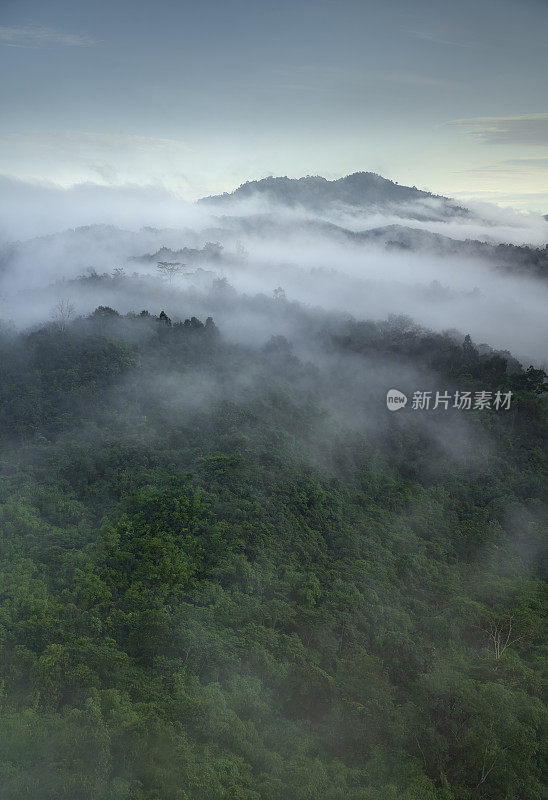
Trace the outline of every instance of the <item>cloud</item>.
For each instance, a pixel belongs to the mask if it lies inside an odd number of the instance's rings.
[[[388,71],[376,73],[380,79],[406,85],[419,86],[446,87],[444,88],[454,87],[456,82],[443,79],[435,76],[418,73]]]
[[[473,190],[452,192],[454,197],[463,201],[470,209],[475,210],[472,201],[487,201],[503,209],[513,209],[525,212],[534,217],[537,214],[545,214],[548,209],[548,191],[526,192],[514,191],[505,193],[501,188],[483,189],[478,188]],[[544,248],[548,238],[545,227],[538,239],[525,239],[513,243],[530,244]]]
[[[0,137],[0,171],[25,179],[34,179],[39,176],[65,186],[97,180],[98,175],[104,183],[120,183],[163,184],[172,188],[188,189],[187,181],[183,176],[192,160],[191,148],[182,140],[125,133],[62,130],[58,131],[30,131],[6,134]]]
[[[115,183],[118,178],[118,172],[113,165],[106,163],[90,163],[89,166],[90,171],[97,174],[106,182],[111,184]]]
[[[182,140],[170,138],[152,137],[135,134],[128,134],[108,133],[78,130],[60,130],[58,131],[31,131],[14,134],[9,134],[0,138],[0,145],[18,146],[24,148],[28,146],[37,147],[41,150],[47,150],[56,149],[60,147],[77,149],[82,148],[87,152],[91,150],[106,151],[121,150],[125,152],[129,149],[148,152],[172,152],[189,151],[190,147]]]
[[[539,113],[508,117],[481,117],[455,120],[447,124],[463,128],[469,136],[484,144],[539,145],[548,146],[548,112]]]
[[[391,84],[400,84],[406,86],[417,86],[453,88],[459,84],[453,80],[448,80],[435,75],[407,71],[385,70],[362,70],[343,67],[325,66],[319,66],[315,64],[301,64],[279,67],[269,70],[278,88],[293,91],[318,91],[322,93],[328,91],[339,92],[346,89],[356,91],[368,85],[375,87],[380,83]],[[255,79],[255,85],[259,85],[258,79]]]
[[[98,42],[90,37],[55,30],[47,27],[37,26],[13,27],[0,26],[0,42],[8,46],[39,47],[56,45],[76,47],[87,47],[92,46]]]
[[[519,157],[517,158],[505,159],[500,161],[478,167],[459,171],[461,172],[481,174],[490,173],[495,173],[513,175],[530,175],[531,171],[544,170],[548,170],[548,157]]]
[[[127,227],[150,225],[157,227],[169,227],[181,225],[183,219],[199,225],[210,224],[210,217],[200,208],[184,201],[181,197],[162,185],[148,185],[142,186],[123,183],[111,186],[92,182],[78,184],[68,188],[49,182],[35,183],[0,174],[0,204],[3,210],[0,220],[0,253],[3,241],[48,234],[57,230],[93,224],[109,224]]]
[[[462,48],[472,48],[477,47],[477,43],[465,42],[460,42],[448,39],[441,33],[415,30],[409,30],[408,33],[414,37],[434,43],[446,46],[452,46]]]

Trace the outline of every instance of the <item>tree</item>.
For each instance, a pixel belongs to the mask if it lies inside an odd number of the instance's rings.
[[[211,242],[207,241],[202,250],[202,251],[207,258],[214,260],[218,260],[221,258],[222,252],[224,248],[219,242]]]
[[[462,347],[464,356],[467,362],[474,362],[478,360],[479,355],[477,350],[472,342],[471,338],[468,333],[465,337]]]
[[[167,279],[170,284],[175,276],[181,273],[186,265],[180,262],[157,262],[157,269],[161,276]]]
[[[496,661],[500,660],[509,647],[534,634],[536,623],[534,616],[525,609],[517,609],[500,613],[489,613],[483,624],[477,626],[487,637],[487,646],[491,651]]]
[[[51,311],[51,316],[55,323],[61,331],[65,331],[70,321],[74,316],[75,308],[74,304],[69,300],[60,298]]]

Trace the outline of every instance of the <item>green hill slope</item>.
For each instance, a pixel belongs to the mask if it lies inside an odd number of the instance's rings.
[[[21,800],[466,800],[540,800],[542,796],[542,602],[541,561],[546,415],[542,371],[521,369],[498,354],[479,355],[474,346],[395,321],[382,324],[315,318],[295,308],[312,354],[298,357],[282,337],[256,348],[232,344],[210,320],[179,323],[146,314],[122,317],[106,308],[61,330],[53,325],[19,336],[5,334],[1,339],[0,614],[2,699],[0,713],[0,797]],[[510,411],[386,412],[381,375],[392,368],[412,388],[417,374],[443,389],[514,391]]]

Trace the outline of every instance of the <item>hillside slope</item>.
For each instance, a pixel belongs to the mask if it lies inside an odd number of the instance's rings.
[[[123,317],[106,307],[67,326],[49,325],[21,335],[3,334],[0,418],[0,614],[2,633],[0,735],[1,795],[10,800],[359,800],[538,800],[542,796],[541,609],[541,501],[547,456],[540,445],[547,426],[541,370],[523,370],[497,353],[479,354],[472,343],[429,332],[402,319],[376,324],[320,315],[272,299],[270,310],[296,318],[314,360],[298,358],[289,341],[277,336],[261,347],[230,344],[210,319],[177,321],[144,312]],[[387,412],[383,395],[399,374],[402,389],[436,387],[515,392],[510,411]],[[256,313],[265,312],[265,298],[256,299]]]

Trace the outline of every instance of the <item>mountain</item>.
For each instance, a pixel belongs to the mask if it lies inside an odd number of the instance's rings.
[[[414,212],[407,215],[416,218],[427,219],[450,215],[469,215],[468,211],[448,198],[412,187],[404,186],[371,172],[357,172],[336,180],[331,181],[319,176],[308,176],[297,179],[282,177],[269,177],[261,180],[246,182],[233,192],[204,198],[197,202],[215,205],[221,205],[257,197],[279,204],[291,207],[299,206],[316,210],[335,205],[344,205],[354,208],[380,207],[404,205],[415,205]]]

